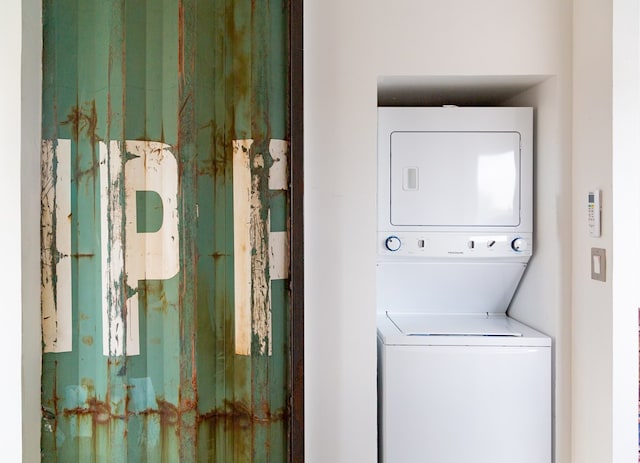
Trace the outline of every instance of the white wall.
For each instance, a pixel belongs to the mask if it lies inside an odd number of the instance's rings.
[[[42,45],[41,0],[21,0],[22,8],[21,121],[21,218],[22,264],[22,414],[22,462],[40,462],[40,413],[41,369],[40,260],[40,149],[41,105]],[[20,71],[18,66],[14,72]],[[20,42],[15,43],[19,48]],[[17,181],[17,174],[13,181]]]
[[[612,372],[611,368],[612,348],[611,277],[610,265],[605,283],[590,279],[590,247],[606,248],[610,263],[612,258],[611,133],[611,36],[611,1],[583,0],[574,2],[574,43],[573,132],[574,136],[573,157],[573,281],[573,454],[576,462],[611,462],[612,443],[611,426]],[[588,237],[585,209],[585,194],[592,188],[600,188],[602,192],[602,238]]]
[[[611,1],[589,0],[574,3],[574,47],[573,128],[574,138],[573,183],[574,205],[573,256],[573,423],[573,453],[576,462],[611,462],[612,443],[611,428],[611,359],[612,353],[611,274],[608,270],[606,283],[590,280],[590,247],[606,248],[610,263],[612,258],[611,206]],[[588,238],[586,216],[584,208],[586,191],[599,187],[602,191],[602,238]]]
[[[640,108],[638,70],[638,6],[636,0],[576,0],[574,4],[573,171],[573,363],[573,444],[574,462],[637,462],[638,328],[638,282],[640,254],[639,183],[640,174],[638,128]],[[587,191],[594,188],[602,188],[602,238],[589,238],[587,231],[585,205]],[[590,279],[590,251],[592,247],[605,248],[607,253],[607,279],[605,283]]]
[[[370,70],[375,51],[373,3],[360,0],[323,0],[304,3],[305,171],[305,435],[306,459],[309,463],[376,462],[376,351],[374,305],[375,170],[376,75]]]
[[[571,130],[570,95],[560,78],[554,77],[511,100],[509,104],[531,105],[536,108],[534,122],[535,129],[534,180],[534,254],[509,311],[511,316],[540,329],[553,337],[553,364],[555,423],[556,462],[570,462],[571,413],[571,293],[570,282],[571,270],[571,208],[571,156]]]
[[[3,13],[0,17],[0,40],[3,44],[1,54],[3,66],[0,70],[0,99],[2,106],[0,113],[0,142],[2,146],[0,177],[0,209],[3,214],[3,225],[0,229],[0,252],[4,269],[0,283],[0,291],[3,295],[0,313],[0,349],[3,353],[2,375],[5,379],[0,388],[3,416],[6,420],[0,439],[3,461],[16,461],[33,462],[40,461],[40,348],[39,257],[39,211],[40,203],[39,180],[41,73],[41,3],[36,0],[6,0],[3,4]]]
[[[4,269],[0,283],[2,302],[0,313],[0,350],[2,354],[2,373],[5,380],[1,382],[0,393],[3,416],[7,417],[0,438],[0,445],[5,461],[20,461],[22,456],[21,447],[21,339],[20,335],[21,329],[21,258],[20,169],[21,149],[20,128],[21,106],[21,2],[17,0],[7,0],[3,5],[3,13],[0,17],[0,39],[3,44],[1,53],[2,63],[0,70],[0,87],[2,106],[0,114],[0,142],[2,147],[0,175],[0,209],[3,215],[3,225],[0,229],[0,248]]]
[[[305,252],[306,445],[308,462],[376,462],[376,370],[374,285],[376,132],[376,82],[379,76],[501,76],[544,75],[553,77],[518,98],[536,103],[540,135],[537,141],[536,184],[537,253],[511,312],[554,337],[556,366],[557,462],[570,462],[570,315],[569,240],[571,223],[569,214],[571,99],[571,0],[544,0],[533,2],[503,0],[442,2],[435,0],[362,1],[325,0],[305,2]]]
[[[636,0],[613,0],[613,44],[612,61],[613,105],[612,150],[613,244],[614,256],[612,268],[613,315],[612,378],[613,395],[612,400],[612,462],[635,462],[638,451],[638,435],[636,431],[638,388],[638,329],[638,309],[640,305],[640,286],[637,279],[640,274],[640,164],[640,66],[640,6]]]

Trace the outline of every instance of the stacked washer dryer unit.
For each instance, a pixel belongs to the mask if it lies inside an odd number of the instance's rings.
[[[379,459],[384,463],[542,463],[551,462],[551,339],[507,316],[507,310],[532,254],[532,157],[532,108],[444,107],[401,108],[379,107],[377,297],[379,420]]]

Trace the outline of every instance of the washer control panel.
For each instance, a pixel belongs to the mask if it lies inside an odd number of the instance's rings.
[[[492,233],[482,234],[418,232],[392,233],[378,232],[378,255],[385,256],[459,257],[499,257],[532,256],[532,233],[516,234],[498,234]]]

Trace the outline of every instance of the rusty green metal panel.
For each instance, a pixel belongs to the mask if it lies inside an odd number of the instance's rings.
[[[42,460],[54,462],[283,462],[289,459],[290,386],[288,233],[289,213],[288,168],[289,107],[288,0],[43,0],[44,49],[42,175],[42,307],[43,313]]]

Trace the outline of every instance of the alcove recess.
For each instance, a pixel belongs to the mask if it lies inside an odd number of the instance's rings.
[[[377,84],[378,96],[378,106],[439,106],[446,105],[469,106],[512,106],[511,100],[515,97],[530,90],[552,77],[544,75],[499,76],[379,76]]]

